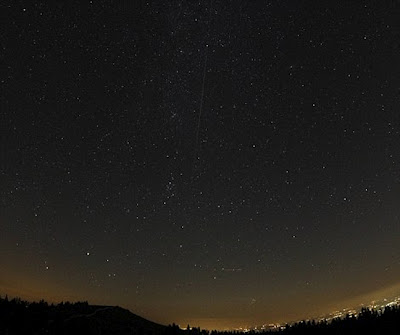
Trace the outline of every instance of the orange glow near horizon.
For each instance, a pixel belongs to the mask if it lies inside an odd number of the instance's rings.
[[[188,324],[192,327],[200,327],[201,329],[232,330],[247,329],[251,327],[275,324],[282,325],[288,322],[304,320],[305,319],[316,319],[321,316],[346,308],[359,310],[363,304],[367,305],[373,301],[379,300],[390,297],[400,296],[400,284],[396,284],[380,289],[349,299],[347,299],[335,304],[327,304],[312,313],[306,313],[300,310],[294,312],[289,315],[283,315],[278,316],[279,312],[272,316],[266,314],[265,317],[260,316],[236,317],[191,317],[175,318],[166,314],[161,318],[145,312],[141,314],[128,306],[121,306],[128,309],[133,313],[146,318],[151,321],[166,325],[174,323],[179,325],[182,328],[186,328]],[[18,297],[24,300],[33,301],[37,301],[43,299],[50,303],[58,303],[62,301],[69,301],[74,302],[87,300],[75,294],[61,294],[57,287],[46,285],[46,289],[41,288],[39,284],[30,282],[28,286],[32,289],[26,289],[26,283],[18,277],[12,281],[3,279],[0,283],[0,292],[1,296],[7,295],[11,298]],[[89,299],[89,304],[100,305],[114,305],[112,304],[105,304],[95,299]]]

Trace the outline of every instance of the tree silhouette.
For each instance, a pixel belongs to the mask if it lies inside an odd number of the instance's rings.
[[[68,302],[62,302],[58,305],[50,304],[43,300],[29,303],[18,298],[9,299],[6,295],[3,299],[0,295],[0,334],[112,334],[175,335],[226,335],[241,334],[240,332],[214,331],[202,330],[198,327],[187,326],[186,330],[182,330],[174,323],[166,327],[148,328],[142,323],[120,325],[120,320],[124,320],[124,312],[132,314],[125,310],[116,307],[92,306],[85,302],[72,303]],[[358,334],[367,335],[378,334],[389,335],[400,334],[400,306],[393,306],[376,310],[364,308],[356,315],[347,315],[343,318],[336,318],[329,322],[325,320],[319,321],[303,321],[286,327],[277,331],[256,332],[261,335],[271,334],[288,335],[315,335],[319,334],[336,335]],[[112,310],[105,319],[103,313],[108,313],[111,308]],[[252,330],[249,334],[256,334]]]

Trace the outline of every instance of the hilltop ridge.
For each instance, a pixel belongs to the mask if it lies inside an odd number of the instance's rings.
[[[133,334],[145,334],[152,335],[165,334],[167,331],[167,327],[145,319],[125,309],[118,306],[112,306],[90,305],[86,302],[77,302],[75,303],[63,302],[57,305],[49,304],[43,300],[39,302],[27,302],[17,298],[9,300],[6,296],[5,298],[0,298],[0,334],[114,334],[118,335]]]
[[[9,335],[16,334],[59,334],[63,335],[72,334],[98,335],[102,334],[119,335],[207,335],[254,334],[279,334],[286,335],[319,334],[340,335],[355,334],[368,335],[377,334],[381,335],[400,334],[400,305],[396,304],[377,309],[371,308],[364,308],[357,314],[347,314],[342,317],[330,319],[301,321],[296,323],[284,325],[273,330],[220,331],[209,331],[194,327],[183,330],[177,325],[164,326],[143,318],[119,306],[110,306],[90,305],[86,302],[63,302],[57,305],[49,304],[43,300],[30,303],[17,298],[9,300],[6,295],[5,299],[0,297],[0,333]]]

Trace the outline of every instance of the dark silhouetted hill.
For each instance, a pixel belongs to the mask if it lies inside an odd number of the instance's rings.
[[[176,325],[164,326],[142,318],[125,309],[119,307],[90,305],[86,302],[71,303],[67,302],[56,305],[50,305],[44,301],[30,303],[16,298],[11,300],[0,297],[0,335],[5,334],[9,335],[18,334],[56,334],[60,335],[73,334],[97,335],[104,334],[126,335],[130,334],[139,335],[225,335],[241,334],[237,332],[225,332],[201,330],[197,328],[182,330]],[[283,329],[276,331],[257,332],[258,334],[301,335],[316,335],[320,334],[331,335],[346,335],[350,334],[371,335],[400,335],[400,305],[377,310],[363,309],[356,315],[330,321],[309,321],[288,325]],[[252,330],[249,334],[256,334]]]
[[[9,300],[6,296],[6,298],[0,298],[0,334],[55,334],[59,335],[70,334],[83,334],[87,335],[108,334],[122,335],[129,334],[161,335],[164,334],[176,334],[182,331],[176,326],[164,326],[150,321],[140,317],[123,308],[118,307],[89,305],[87,302],[80,302],[74,303],[64,302],[57,305],[49,304],[44,301],[30,303],[17,298]]]

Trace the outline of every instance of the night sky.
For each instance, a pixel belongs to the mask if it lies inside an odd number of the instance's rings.
[[[92,1],[72,2],[6,1],[1,4],[0,215],[0,294],[53,301],[86,300],[94,304],[120,305],[155,322],[218,328],[283,321],[329,312],[338,306],[349,307],[363,296],[400,285],[400,3],[396,1],[322,1],[300,0],[253,1]]]

